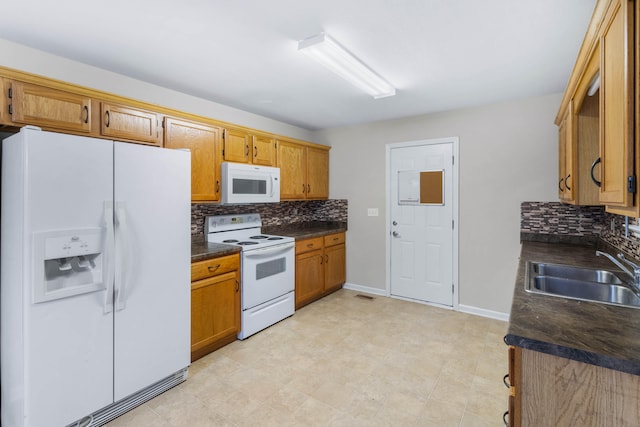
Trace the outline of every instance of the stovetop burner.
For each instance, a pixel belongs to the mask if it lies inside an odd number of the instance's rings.
[[[207,236],[207,241],[226,244],[234,245],[241,248],[243,252],[256,250],[272,246],[294,243],[295,239],[291,237],[280,236],[263,233],[261,229],[262,223],[258,214],[236,214],[232,215],[208,216],[205,223],[205,233]]]

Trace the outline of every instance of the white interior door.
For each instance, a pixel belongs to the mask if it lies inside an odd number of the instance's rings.
[[[114,394],[117,401],[188,366],[190,358],[190,155],[183,151],[116,142],[114,149],[114,196],[116,211],[116,265],[114,376]]]
[[[449,306],[453,306],[454,284],[454,242],[453,221],[454,217],[453,140],[442,142],[432,142],[426,141],[412,145],[400,144],[390,149],[390,262],[390,295]],[[441,203],[424,195],[425,190],[433,191],[438,189],[432,182],[420,184],[421,172],[433,173],[442,177],[441,196]]]

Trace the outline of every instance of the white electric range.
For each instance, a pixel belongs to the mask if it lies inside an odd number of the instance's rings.
[[[295,241],[292,237],[263,234],[261,231],[262,223],[259,213],[247,214],[208,216],[205,222],[205,232],[208,241],[213,242],[241,246],[241,304],[242,310],[240,339],[244,339],[293,314],[295,309]]]

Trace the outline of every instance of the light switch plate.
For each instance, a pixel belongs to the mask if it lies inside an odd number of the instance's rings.
[[[378,208],[368,208],[368,216],[377,216],[379,215]]]

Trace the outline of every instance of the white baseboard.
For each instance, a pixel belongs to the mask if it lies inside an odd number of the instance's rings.
[[[348,282],[343,285],[344,290],[345,289],[366,293],[381,296],[387,296],[386,290],[377,288],[349,283]]]
[[[460,304],[458,307],[458,311],[466,313],[499,320],[505,321],[509,321],[509,313],[503,313],[471,306],[464,305]]]

